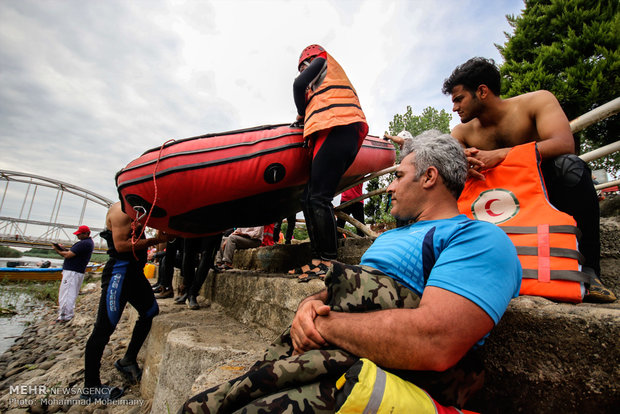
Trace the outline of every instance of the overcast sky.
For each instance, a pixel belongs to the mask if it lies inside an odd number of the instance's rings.
[[[203,1],[157,0],[52,0],[46,1],[0,0],[0,168],[35,174],[66,181],[116,200],[114,173],[145,151],[171,139],[261,125],[292,122],[296,114],[291,91],[299,54],[307,44],[320,43],[343,66],[358,93],[373,135],[383,135],[395,113],[404,113],[408,104],[417,115],[428,105],[451,112],[450,98],[441,94],[441,85],[455,66],[476,55],[502,60],[493,43],[504,44],[506,31],[512,31],[504,15],[522,13],[523,0],[364,0],[307,0],[219,0]]]

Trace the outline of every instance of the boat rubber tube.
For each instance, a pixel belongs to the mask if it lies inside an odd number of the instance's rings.
[[[116,174],[116,183],[123,210],[134,219],[149,213],[154,202],[147,226],[183,237],[197,237],[220,232],[233,227],[250,227],[272,223],[301,211],[300,199],[309,174],[312,151],[305,145],[302,128],[285,125],[270,125],[217,134],[209,134],[175,141],[147,151]],[[395,158],[394,146],[376,137],[367,136],[355,160],[343,177],[338,189],[343,189],[365,175],[392,166]]]

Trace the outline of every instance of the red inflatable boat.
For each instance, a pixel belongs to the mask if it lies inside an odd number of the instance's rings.
[[[301,128],[287,125],[272,125],[217,134],[210,134],[174,141],[159,148],[151,149],[116,174],[116,183],[124,211],[133,218],[149,212],[157,192],[155,206],[146,224],[150,227],[185,237],[194,237],[216,233],[234,227],[248,227],[272,223],[301,210],[300,199],[307,180],[311,158],[310,150],[305,146]],[[395,154],[393,145],[377,137],[367,136],[354,162],[344,175],[338,188],[343,189],[364,175],[389,167],[394,164]]]

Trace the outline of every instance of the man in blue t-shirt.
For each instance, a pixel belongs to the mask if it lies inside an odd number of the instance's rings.
[[[467,173],[467,163],[462,147],[454,138],[438,131],[429,131],[405,143],[402,150],[403,158],[388,189],[392,199],[392,213],[396,218],[412,224],[386,232],[378,238],[362,257],[361,267],[333,262],[325,280],[326,289],[303,300],[298,308],[289,333],[285,332],[270,345],[264,357],[247,372],[236,379],[204,391],[187,400],[180,412],[335,412],[342,403],[343,392],[336,396],[337,380],[346,371],[355,377],[355,364],[359,358],[366,358],[423,388],[441,404],[463,406],[469,396],[479,388],[484,377],[475,351],[504,313],[510,300],[518,295],[521,279],[521,268],[514,245],[501,229],[490,223],[473,221],[458,213],[457,200],[464,186]]]
[[[501,229],[490,223],[473,221],[458,213],[457,200],[463,188],[467,174],[467,163],[462,147],[454,138],[438,131],[428,131],[406,143],[402,150],[403,158],[388,189],[392,199],[392,214],[398,219],[414,223],[383,233],[365,253],[359,267],[333,262],[325,279],[326,289],[303,300],[298,307],[290,331],[286,331],[269,346],[264,357],[247,372],[237,378],[199,393],[186,401],[180,412],[336,412],[347,393],[342,391],[351,381],[337,392],[338,379],[345,371],[355,377],[356,361],[366,358],[422,388],[441,404],[462,407],[469,396],[479,388],[484,377],[476,349],[503,315],[510,300],[518,295],[521,282],[521,267],[514,245]]]
[[[81,225],[74,234],[80,240],[69,249],[64,248],[62,245],[56,244],[53,245],[56,252],[64,257],[63,268],[63,276],[58,295],[59,309],[58,317],[56,322],[62,323],[70,321],[74,315],[75,302],[79,293],[84,277],[85,271],[94,249],[94,243],[90,235],[90,231],[89,227],[85,225]]]
[[[396,178],[387,189],[392,201],[392,215],[401,220],[412,220],[413,224],[389,231],[381,235],[362,257],[361,264],[377,269],[422,296],[418,308],[412,309],[392,309],[361,313],[334,312],[327,305],[327,289],[305,299],[299,306],[291,328],[291,335],[295,351],[301,353],[329,345],[341,348],[357,356],[368,358],[382,367],[401,370],[420,370],[443,371],[453,366],[471,349],[483,343],[484,339],[503,314],[511,298],[518,296],[521,278],[521,268],[514,246],[501,229],[489,223],[473,221],[458,213],[457,200],[463,188],[467,172],[467,164],[461,145],[451,137],[438,131],[427,131],[406,143],[401,153],[402,160],[396,171]]]

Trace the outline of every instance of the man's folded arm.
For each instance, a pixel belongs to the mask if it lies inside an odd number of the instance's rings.
[[[491,330],[494,325],[492,318],[478,306],[469,300],[455,293],[436,287],[428,286],[425,290],[418,309],[395,309],[364,313],[351,313],[331,312],[327,315],[316,317],[314,324],[321,337],[331,344],[344,349],[360,357],[365,357],[384,367],[396,369],[444,371],[457,363],[474,345],[478,341]]]
[[[295,316],[291,326],[291,337],[295,353],[302,353],[314,349],[318,349],[328,344],[325,340],[318,332],[315,327],[314,322],[315,318],[319,315],[327,316],[330,312],[329,306],[325,304],[328,296],[327,289],[321,291],[304,299],[299,305]]]

